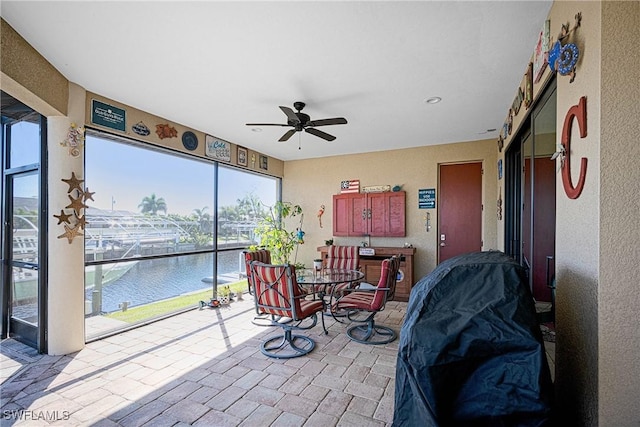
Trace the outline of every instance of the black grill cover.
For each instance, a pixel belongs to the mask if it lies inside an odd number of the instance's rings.
[[[534,302],[527,283],[524,271],[519,264],[501,252],[492,251],[467,254],[444,261],[430,274],[421,279],[412,290],[404,323],[401,330],[396,370],[395,403],[393,426],[551,426],[552,384],[541,333],[536,320]]]

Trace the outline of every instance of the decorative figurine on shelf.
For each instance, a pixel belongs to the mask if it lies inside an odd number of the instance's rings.
[[[318,219],[319,221],[319,225],[321,229],[322,227],[322,215],[324,214],[325,210],[325,205],[321,205],[319,210],[317,214]]]

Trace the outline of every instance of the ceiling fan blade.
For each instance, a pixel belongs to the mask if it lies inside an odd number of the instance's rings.
[[[347,124],[347,120],[345,118],[339,117],[341,118],[333,118],[317,120],[309,121],[307,125],[315,127],[321,126],[332,125]]]
[[[328,141],[332,141],[336,139],[336,137],[322,131],[316,129],[312,127],[305,128],[306,132],[326,140]]]
[[[281,142],[284,142],[288,140],[296,131],[295,129],[292,129],[288,131],[277,141]]]
[[[277,126],[286,127],[291,125],[286,124],[282,124],[264,123],[246,123],[247,126]]]
[[[292,109],[288,107],[284,106],[280,106],[279,108],[284,112],[290,122],[296,124],[300,123],[300,120]]]

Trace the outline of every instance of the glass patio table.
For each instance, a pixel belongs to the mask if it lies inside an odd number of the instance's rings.
[[[300,269],[296,270],[296,275],[297,283],[304,288],[323,299],[328,294],[332,292],[327,293],[327,288],[330,287],[334,288],[336,285],[344,283],[353,283],[361,281],[364,277],[364,273],[358,270],[344,269],[335,269],[325,268],[318,270],[312,269]]]

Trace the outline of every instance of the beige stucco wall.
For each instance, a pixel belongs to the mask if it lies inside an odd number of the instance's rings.
[[[640,1],[627,2],[603,2],[601,25],[601,104],[600,149],[599,238],[598,331],[598,417],[600,426],[640,426],[640,410],[638,406],[640,386],[640,270],[637,265],[640,260],[640,227],[637,222],[640,217],[640,103],[640,57],[638,48],[640,44]]]
[[[48,290],[47,299],[47,316],[48,354],[55,355],[68,354],[82,349],[85,343],[84,324],[85,309],[84,304],[84,236],[78,236],[70,242],[64,237],[65,227],[53,215],[58,214],[69,205],[69,186],[60,180],[71,178],[72,171],[80,180],[85,178],[83,156],[74,157],[69,154],[69,149],[58,142],[67,139],[70,123],[84,123],[84,108],[85,90],[78,85],[69,84],[69,95],[68,116],[47,116],[47,135],[49,143],[47,153],[48,162],[47,175],[48,186],[47,201],[49,212],[48,221],[48,253],[57,255],[50,256],[47,265]]]
[[[391,238],[371,237],[369,243],[373,246],[401,246],[407,242],[416,248],[414,275],[416,280],[427,274],[436,266],[438,225],[437,220],[438,201],[435,209],[418,209],[418,189],[435,188],[438,196],[438,165],[444,163],[483,162],[483,238],[485,250],[497,249],[496,214],[497,147],[495,139],[469,142],[335,157],[331,157],[285,162],[283,185],[283,200],[299,204],[305,213],[303,228],[305,232],[305,244],[299,247],[298,261],[307,262],[317,257],[316,247],[324,245],[325,240],[332,238],[332,195],[340,193],[340,181],[359,178],[361,187],[379,185],[401,185],[406,194],[406,237]],[[354,237],[335,237],[334,244],[358,244],[367,239]],[[320,228],[317,213],[321,205],[325,205],[325,212],[322,218],[323,228]],[[425,216],[428,211],[431,217],[431,230],[427,232],[425,226]]]
[[[571,144],[571,167],[573,183],[577,182],[582,157],[589,159],[583,193],[576,199],[568,199],[559,175],[556,185],[557,218],[556,223],[556,338],[556,375],[557,403],[566,417],[565,422],[575,422],[579,425],[598,425],[598,303],[600,166],[599,161],[600,139],[600,30],[601,26],[600,11],[601,4],[597,2],[555,2],[550,13],[552,39],[556,40],[563,23],[574,24],[574,16],[579,12],[583,13],[581,26],[575,31],[574,39],[581,52],[575,80],[572,84],[568,76],[557,76],[557,136],[561,137],[564,118],[569,108],[577,104],[582,96],[587,96],[587,136],[582,139],[579,135],[577,121],[574,120]]]

